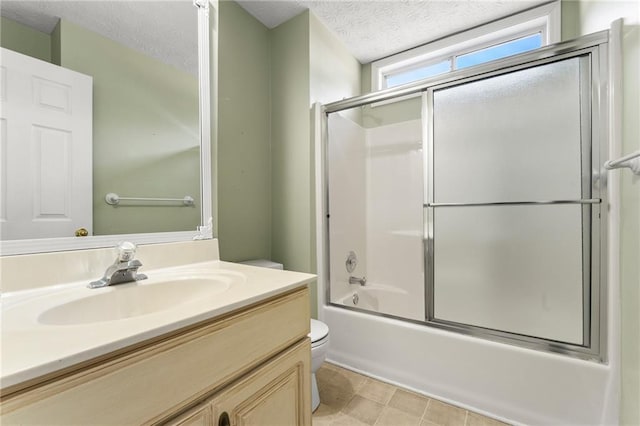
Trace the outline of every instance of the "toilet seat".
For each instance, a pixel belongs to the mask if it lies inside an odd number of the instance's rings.
[[[326,337],[316,342],[312,342],[311,347],[312,349],[317,347],[321,346],[327,342],[328,342],[329,338],[328,336],[324,336]]]
[[[313,319],[311,319],[310,327],[311,331],[308,336],[311,338],[312,348],[322,345],[328,341],[328,336],[329,330],[327,325],[320,321]]]

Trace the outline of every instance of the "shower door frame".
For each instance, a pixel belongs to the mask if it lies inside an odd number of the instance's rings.
[[[325,304],[332,306],[377,316],[391,318],[526,348],[555,353],[598,362],[607,362],[607,241],[608,205],[607,174],[602,165],[608,158],[609,120],[609,104],[611,95],[608,90],[608,63],[609,31],[605,30],[572,40],[555,44],[526,53],[423,80],[419,82],[396,87],[323,105],[316,113],[321,119],[321,136],[320,162],[322,214],[321,240],[324,245],[324,261],[323,268],[325,287]],[[425,321],[419,321],[331,302],[330,281],[329,196],[328,145],[328,115],[332,113],[425,92],[437,87],[459,84],[463,81],[480,79],[559,60],[589,54],[591,66],[591,115],[590,119],[591,151],[591,197],[598,196],[599,201],[592,210],[589,204],[583,208],[583,220],[587,209],[591,209],[589,234],[591,245],[588,255],[591,260],[590,283],[583,283],[583,301],[589,304],[589,314],[584,316],[584,345],[577,345],[462,324],[433,320],[433,221],[429,219],[428,198],[424,200],[425,206],[423,237],[425,275]],[[428,120],[427,103],[423,102],[423,128]],[[428,131],[423,142],[425,151],[431,148]],[[584,293],[585,284],[589,286],[589,294]]]
[[[601,181],[601,166],[607,157],[607,72],[607,43],[561,52],[553,56],[497,69],[492,72],[466,76],[427,88],[423,93],[423,124],[426,128],[425,135],[426,146],[424,152],[426,202],[425,203],[425,294],[426,324],[437,328],[508,343],[516,343],[521,346],[605,362],[606,349],[606,257],[601,250],[607,239],[606,228],[602,223],[607,223],[607,212],[606,181]],[[434,202],[434,117],[433,104],[436,91],[561,61],[578,57],[581,65],[586,63],[587,76],[581,73],[579,83],[581,99],[580,147],[581,161],[581,200],[562,200],[458,204]],[[434,223],[435,209],[454,206],[561,205],[582,204],[582,289],[583,297],[582,320],[582,344],[575,344],[522,334],[440,319],[435,316],[435,256]],[[591,95],[583,99],[585,92]]]

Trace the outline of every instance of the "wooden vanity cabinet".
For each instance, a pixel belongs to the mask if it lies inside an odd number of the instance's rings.
[[[168,422],[166,426],[206,426],[217,425],[213,422],[213,418],[211,402],[207,401],[184,413],[172,421]]]
[[[307,390],[310,385],[305,360],[309,357],[310,342],[304,341],[297,344],[292,348],[223,389],[204,402],[174,420],[166,424],[170,426],[199,426],[260,425],[264,426],[301,425],[311,425],[306,406]]]
[[[57,377],[43,377],[40,383],[29,383],[25,388],[4,390],[0,404],[0,422],[3,426],[36,424],[59,425],[79,424],[86,425],[137,425],[160,424],[187,426],[224,426],[228,417],[230,425],[311,426],[310,342],[307,336],[309,327],[309,290],[304,287],[174,333],[80,366]]]

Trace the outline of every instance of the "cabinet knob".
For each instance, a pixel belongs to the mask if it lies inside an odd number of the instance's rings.
[[[223,412],[219,417],[218,426],[230,426],[231,423],[230,422],[229,416],[227,412]]]

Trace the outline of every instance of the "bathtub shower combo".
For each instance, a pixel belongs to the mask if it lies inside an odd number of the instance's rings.
[[[615,417],[615,361],[608,356],[607,269],[608,190],[603,164],[608,157],[608,64],[609,32],[605,32],[414,84],[324,105],[320,116],[323,121],[322,190],[325,301],[321,314],[333,332],[329,360],[513,422],[583,424],[606,422]]]

